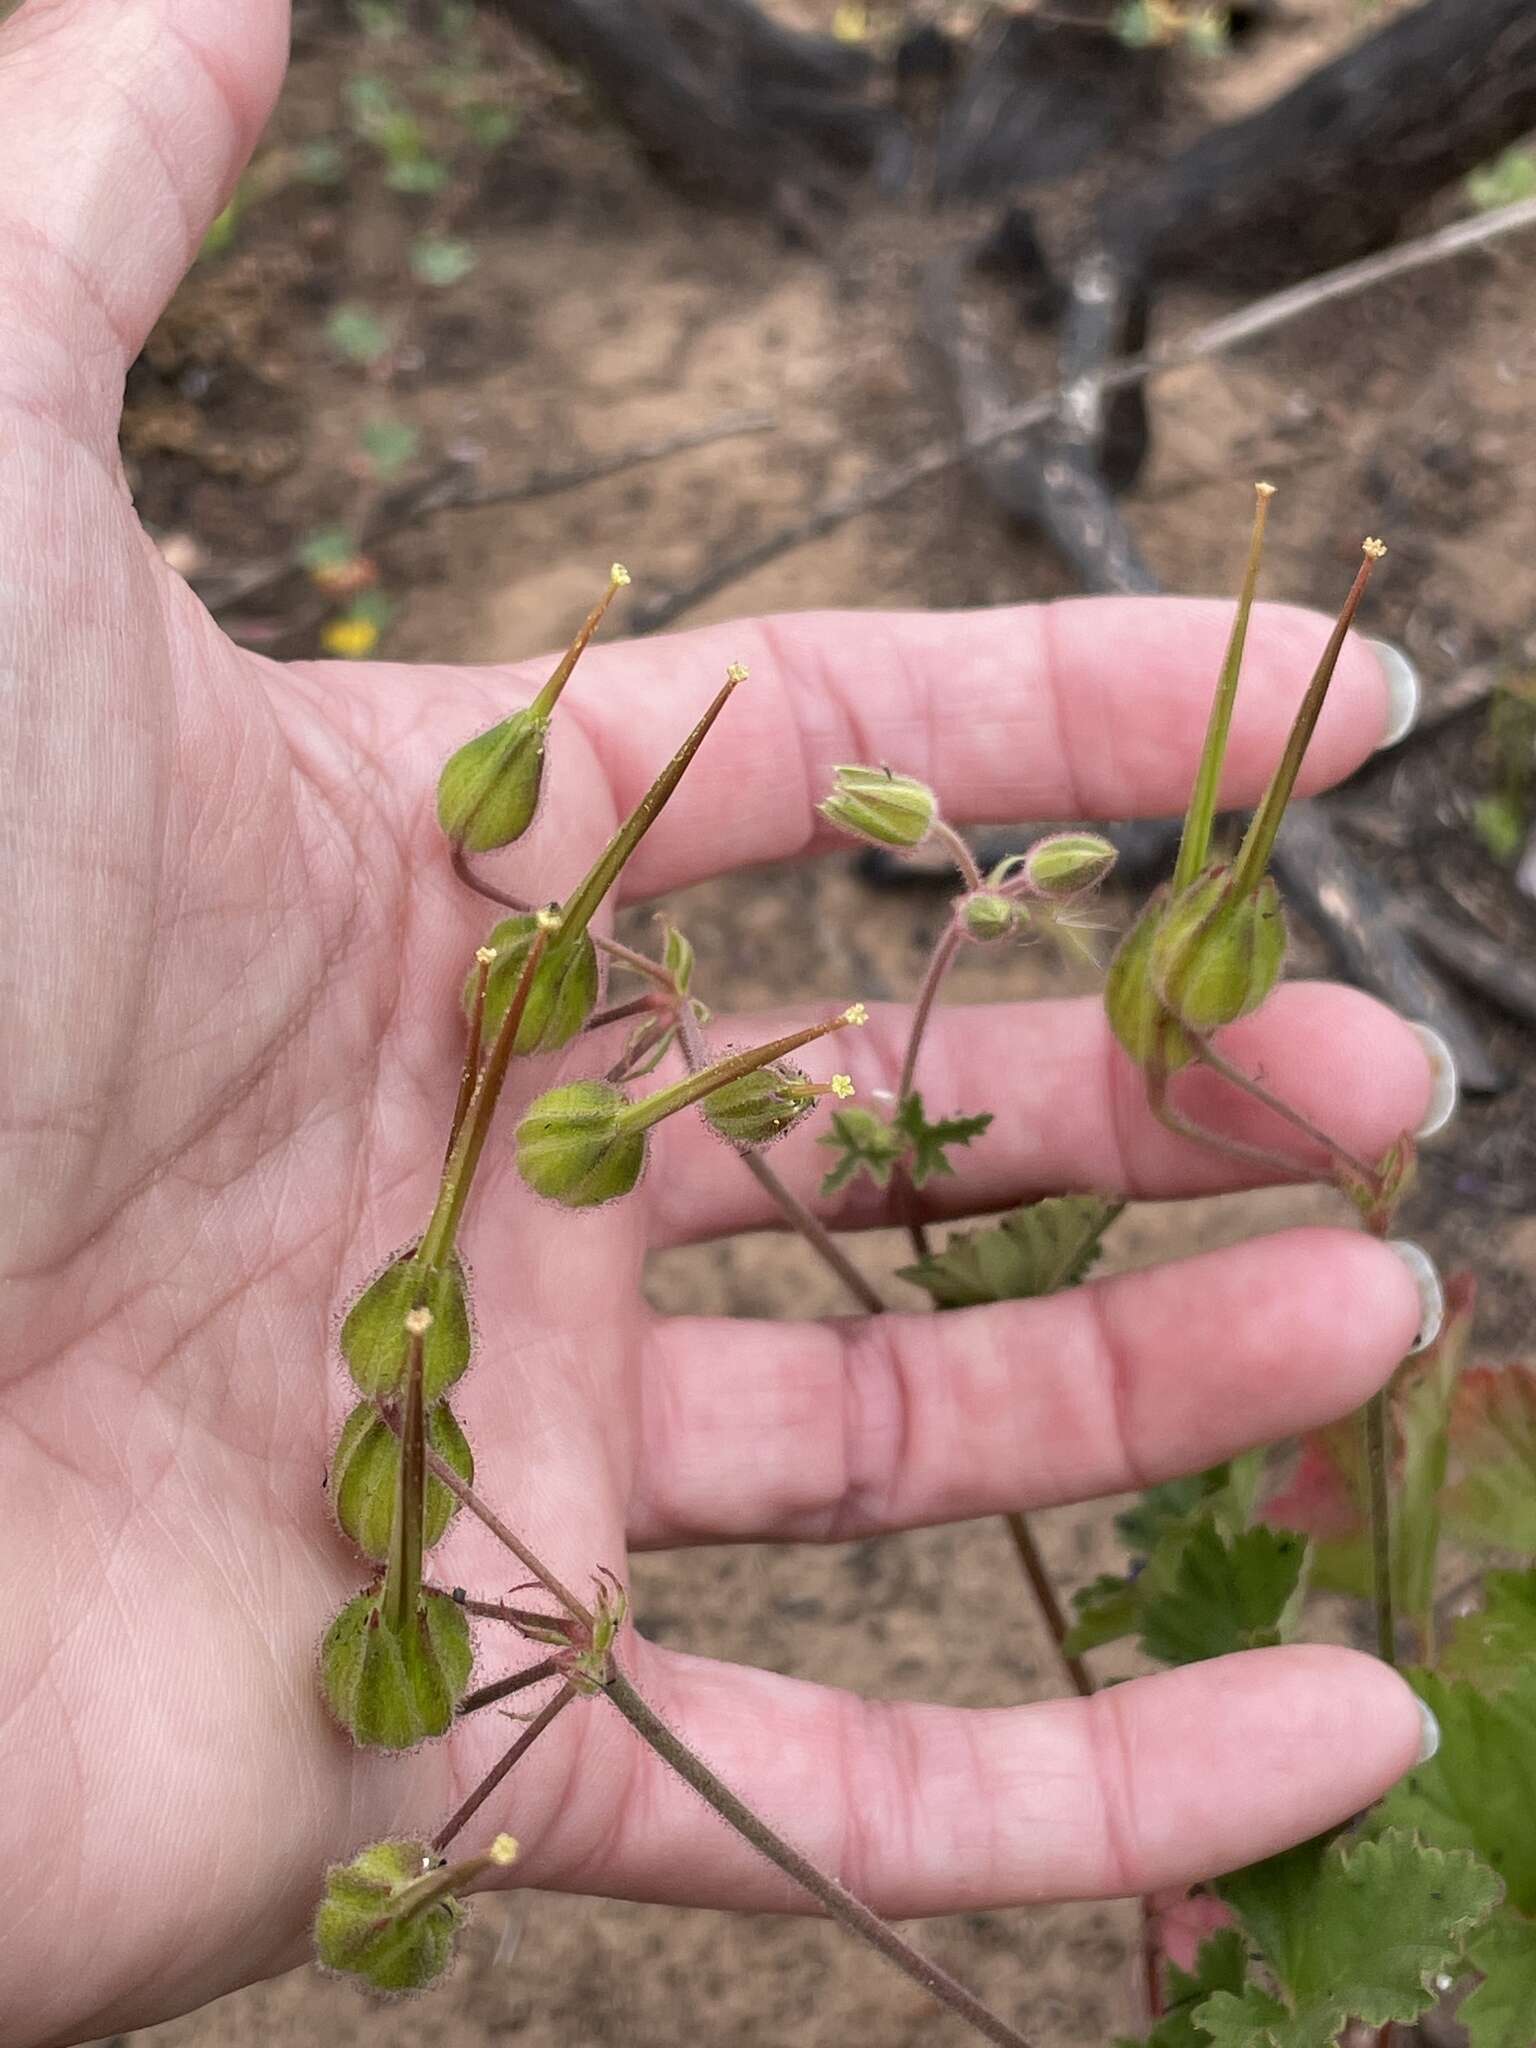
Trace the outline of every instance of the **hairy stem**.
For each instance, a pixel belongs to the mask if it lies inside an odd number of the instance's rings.
[[[1061,1662],[1078,1696],[1084,1699],[1091,1697],[1096,1689],[1083,1657],[1068,1653],[1064,1647],[1069,1631],[1068,1621],[1026,1515],[1020,1512],[1006,1514],[1005,1522],[1021,1564],[1051,1635]]]
[[[465,1696],[455,1711],[460,1719],[560,1674],[562,1667],[558,1657],[550,1656],[523,1670],[478,1688]]]
[[[1373,1585],[1378,1652],[1383,1661],[1395,1668],[1397,1661],[1396,1626],[1393,1588],[1390,1498],[1387,1450],[1387,1395],[1383,1389],[1370,1397],[1362,1412],[1369,1505]]]
[[[999,2048],[1030,2048],[1025,2038],[940,1967],[905,1941],[899,1933],[842,1885],[791,1846],[745,1804],[659,1718],[621,1672],[615,1671],[604,1689],[607,1698],[654,1751],[748,1843],[811,1896],[844,1928],[863,1940]]]
[[[898,1109],[912,1092],[920,1050],[940,990],[960,946],[960,932],[953,920],[947,923],[932,952],[916,1000],[897,1085]],[[928,1258],[931,1248],[926,1228],[914,1213],[916,1190],[900,1161],[893,1170],[893,1192],[917,1259]]]
[[[578,1696],[576,1688],[568,1682],[522,1731],[499,1761],[470,1793],[434,1837],[431,1846],[436,1853],[442,1853],[505,1778],[514,1766],[570,1702]]]
[[[941,843],[949,853],[957,868],[968,892],[978,891],[984,886],[981,872],[969,846],[960,834],[942,817],[936,815],[930,828],[930,835]]]

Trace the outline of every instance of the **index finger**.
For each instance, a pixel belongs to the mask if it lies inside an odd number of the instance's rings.
[[[686,779],[625,873],[624,896],[641,899],[734,868],[828,849],[838,841],[815,811],[839,762],[882,763],[930,783],[954,823],[1176,814],[1187,801],[1234,609],[1220,600],[1103,597],[963,613],[805,613],[590,650],[566,697],[605,766],[621,814],[637,803],[672,744],[700,713],[729,662],[743,661],[750,674],[709,738],[699,772]],[[1322,615],[1286,605],[1255,608],[1221,793],[1228,805],[1254,801],[1267,781],[1330,627]],[[1354,636],[1346,646],[1302,776],[1302,790],[1318,790],[1352,772],[1385,738],[1390,720],[1388,677],[1370,642]]]

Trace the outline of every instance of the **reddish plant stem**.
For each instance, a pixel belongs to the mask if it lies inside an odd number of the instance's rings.
[[[462,1718],[560,1674],[562,1667],[558,1657],[550,1656],[523,1670],[487,1684],[466,1695],[456,1710],[457,1716]]]
[[[514,1766],[564,1709],[578,1695],[575,1686],[566,1684],[522,1731],[501,1759],[470,1793],[434,1837],[430,1846],[435,1853],[441,1854],[502,1782]]]
[[[1096,1689],[1083,1657],[1066,1652],[1065,1645],[1070,1626],[1026,1515],[1014,1511],[1004,1518],[1021,1564],[1051,1635],[1060,1660],[1078,1696],[1084,1699],[1091,1697]]]
[[[920,1049],[940,990],[960,945],[960,933],[952,917],[934,946],[916,1000],[896,1091],[898,1110],[912,1092]],[[893,1197],[903,1216],[915,1256],[920,1260],[928,1258],[931,1248],[926,1228],[915,1216],[916,1191],[902,1164],[898,1163],[893,1172]]]

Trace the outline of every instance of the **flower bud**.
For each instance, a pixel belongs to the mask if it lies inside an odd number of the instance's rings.
[[[1052,835],[1037,842],[1023,856],[1022,871],[1030,889],[1040,896],[1060,901],[1074,897],[1098,886],[1107,878],[1117,859],[1115,847],[1101,835],[1087,832],[1068,832]]]
[[[581,1031],[597,1005],[600,981],[595,945],[586,931],[560,931],[550,939],[536,971],[512,1049],[523,1056],[558,1049]],[[496,955],[486,977],[482,1031],[487,1041],[494,1038],[518,987],[526,960],[540,928],[540,913],[530,911],[505,919],[489,934],[488,947]],[[479,969],[466,982],[465,1010],[472,1008]]]
[[[518,1169],[525,1182],[537,1192],[570,1208],[593,1207],[628,1193],[636,1183],[646,1160],[645,1132],[628,1127],[623,1113],[630,1107],[619,1089],[598,1080],[558,1086],[537,1098],[521,1119],[516,1135]]]
[[[1152,984],[1172,1016],[1194,1036],[1203,1038],[1259,1008],[1280,978],[1287,948],[1287,932],[1277,886],[1266,873],[1251,890],[1239,890],[1231,869],[1217,867],[1170,900],[1152,940],[1148,961]]]
[[[403,1751],[447,1730],[466,1688],[473,1662],[473,1649],[463,1608],[446,1594],[422,1591],[396,1631],[386,1622],[383,1589],[375,1587],[357,1596],[343,1608],[326,1633],[321,1650],[322,1685],[334,1716],[360,1746]]]
[[[1017,929],[1024,915],[1021,906],[1004,896],[983,890],[971,894],[964,899],[960,911],[961,924],[967,936],[974,940],[985,943],[1008,937]]]
[[[456,1254],[440,1267],[428,1267],[410,1253],[392,1262],[361,1294],[342,1323],[340,1345],[352,1379],[361,1392],[372,1399],[389,1398],[401,1391],[411,1342],[404,1318],[420,1306],[430,1311],[431,1322],[423,1335],[423,1397],[434,1404],[455,1383],[470,1363],[471,1333],[463,1271]]]
[[[334,1508],[340,1528],[370,1558],[383,1563],[389,1556],[401,1456],[400,1439],[371,1402],[362,1402],[348,1416],[331,1461],[330,1474]],[[441,1400],[426,1412],[426,1436],[431,1449],[468,1484],[473,1482],[473,1459],[469,1444],[446,1402]],[[426,1483],[422,1547],[429,1549],[440,1541],[459,1503],[444,1482],[429,1474]]]
[[[449,840],[473,852],[487,852],[511,844],[527,830],[534,817],[540,792],[549,722],[529,710],[519,711],[459,748],[442,768],[436,793],[439,824]]]
[[[331,1867],[314,1921],[313,1935],[317,1959],[324,1967],[360,1977],[375,1991],[404,1992],[422,1989],[434,1982],[451,1962],[456,1934],[466,1915],[458,1896],[488,1868],[505,1867],[515,1860],[518,1846],[509,1835],[498,1836],[487,1855],[449,1867],[419,1841],[384,1841],[367,1846],[348,1864]]]
[[[835,825],[883,847],[914,848],[927,837],[938,811],[934,793],[922,783],[882,767],[844,765],[836,767],[834,790],[818,808]]]
[[[722,1085],[703,1100],[702,1109],[706,1121],[718,1134],[736,1146],[751,1147],[772,1143],[799,1122],[827,1090],[813,1083],[787,1065],[779,1063],[752,1071]]]

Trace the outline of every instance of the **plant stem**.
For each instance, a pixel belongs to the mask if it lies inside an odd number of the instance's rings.
[[[999,2048],[1029,2048],[1026,2038],[990,2010],[954,1978],[904,1940],[898,1932],[837,1881],[796,1850],[739,1799],[698,1756],[667,1728],[621,1671],[615,1670],[604,1689],[605,1695],[647,1743],[699,1796],[756,1850],[820,1903],[829,1915],[868,1944]]]
[[[658,1011],[658,998],[648,992],[594,1012],[582,1029],[588,1034],[616,1023],[647,1015],[655,1016]]]
[[[487,1684],[466,1695],[455,1711],[460,1719],[559,1674],[562,1668],[558,1658],[550,1656],[523,1670]]]
[[[919,1054],[939,991],[960,946],[960,932],[952,918],[946,925],[932,951],[913,1011],[896,1091],[899,1109],[913,1090]],[[916,1257],[921,1260],[929,1256],[930,1245],[926,1229],[914,1214],[915,1188],[900,1161],[893,1170],[894,1192]]]
[[[482,1523],[574,1619],[590,1628],[595,1620],[592,1612],[527,1547],[495,1512],[429,1445],[426,1454],[428,1468]],[[390,1426],[398,1432],[398,1424],[381,1408]]]
[[[455,1598],[468,1614],[505,1623],[522,1631],[530,1629],[549,1629],[554,1618],[539,1611],[514,1607],[502,1603],[473,1598],[460,1592]]]
[[[1095,1693],[1094,1682],[1081,1656],[1069,1654],[1064,1647],[1069,1631],[1069,1624],[1027,1518],[1022,1512],[1011,1512],[1004,1519],[1021,1564],[1051,1635],[1059,1657],[1079,1698],[1087,1699]]]
[[[458,1226],[493,1119],[526,1005],[549,938],[549,931],[540,928],[534,935],[517,985],[477,1081],[445,1166],[437,1203],[417,1255],[428,1268],[440,1265],[452,1251]]]
[[[787,1187],[759,1153],[748,1150],[739,1154],[743,1164],[782,1212],[790,1226],[795,1229],[868,1313],[883,1314],[886,1305],[867,1277],[858,1270],[820,1219]],[[677,1010],[679,1042],[689,1070],[697,1072],[708,1064],[708,1052],[690,1003],[682,1001]]]
[[[434,1837],[431,1846],[436,1853],[442,1853],[504,1779],[513,1767],[566,1706],[578,1696],[576,1688],[568,1682],[523,1730],[499,1761],[471,1792]]]
[[[445,1169],[454,1149],[471,1102],[478,1077],[483,1046],[484,1010],[490,967],[495,959],[491,949],[482,948],[477,951],[475,979],[472,993],[464,1063],[444,1161]]]
[[[1353,1154],[1301,1113],[1218,1053],[1208,1041],[1192,1038],[1198,1061],[1295,1128],[1335,1159],[1343,1161],[1369,1183],[1376,1179],[1376,1170]],[[1306,1168],[1298,1163],[1293,1170],[1306,1173]]]
[[[980,891],[984,883],[979,867],[969,846],[960,834],[941,816],[936,816],[930,827],[930,835],[941,843],[949,853],[959,872],[968,892]]]
[[[548,721],[580,657],[620,588],[629,582],[628,573],[615,563],[606,590],[590,611],[549,678],[528,708],[534,718]]]
[[[383,1622],[397,1638],[416,1614],[420,1601],[426,1478],[423,1382],[424,1331],[411,1329],[408,1341],[404,1407],[398,1426],[400,1452],[382,1605]]]
[[[1387,1451],[1387,1395],[1383,1389],[1370,1397],[1363,1408],[1363,1427],[1368,1488],[1374,1598],[1378,1652],[1383,1661],[1396,1668],[1397,1654],[1393,1585],[1390,1504]]]
[[[687,1078],[644,1097],[619,1111],[623,1127],[631,1131],[645,1131],[666,1117],[693,1105],[730,1081],[756,1071],[822,1037],[862,1020],[862,1011],[846,1013],[689,1072]]]

